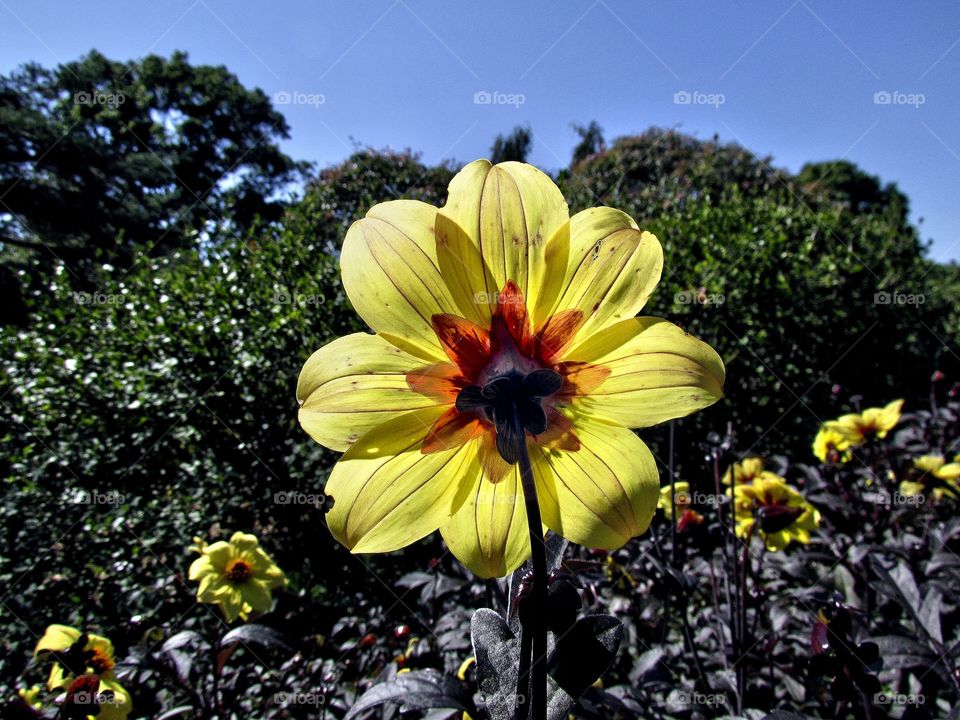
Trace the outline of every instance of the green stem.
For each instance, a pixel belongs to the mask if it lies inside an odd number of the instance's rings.
[[[521,439],[518,462],[527,517],[531,550],[531,562],[533,573],[533,600],[531,610],[528,614],[529,625],[522,624],[522,634],[532,633],[531,651],[532,655],[531,671],[532,681],[528,684],[525,677],[518,677],[517,720],[525,720],[529,708],[531,720],[546,720],[547,600],[547,572],[545,543],[535,481],[525,439],[525,433],[515,412],[514,419],[515,427]],[[530,689],[528,698],[526,689],[529,685]]]

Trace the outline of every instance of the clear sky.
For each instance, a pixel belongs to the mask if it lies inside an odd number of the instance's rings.
[[[281,101],[293,132],[284,149],[294,157],[328,165],[347,156],[355,142],[376,147],[414,148],[430,163],[445,159],[468,161],[487,154],[495,134],[529,123],[535,135],[531,162],[550,170],[566,165],[577,139],[570,124],[598,120],[609,139],[655,126],[674,127],[705,139],[717,134],[795,171],[806,161],[846,158],[906,191],[935,259],[960,259],[960,3],[954,0],[920,2],[807,0],[630,2],[618,0],[456,3],[437,0],[273,1],[255,0],[0,0],[0,71],[7,72],[27,60],[49,65],[75,58],[94,48],[119,61],[185,49],[195,63],[226,64],[246,85],[257,86]]]

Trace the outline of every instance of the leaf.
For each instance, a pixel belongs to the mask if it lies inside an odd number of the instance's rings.
[[[609,667],[617,655],[624,628],[618,619],[610,615],[589,615],[578,620],[569,631],[558,639],[555,650],[548,663],[548,672],[573,699],[579,698]]]
[[[399,705],[401,713],[430,710],[440,708],[448,708],[477,715],[472,700],[465,686],[452,676],[445,675],[434,669],[426,669],[401,674],[389,680],[372,686],[361,696],[345,716],[343,720],[349,720],[370,709],[388,703]]]
[[[219,646],[223,648],[234,643],[246,644],[250,643],[266,647],[275,647],[292,652],[292,648],[280,632],[267,626],[255,624],[246,624],[233,629],[226,633],[220,640]]]
[[[193,651],[185,651],[181,648],[188,648],[194,645],[207,645],[206,641],[197,632],[186,630],[177,633],[166,640],[159,649],[165,655],[170,662],[179,680],[184,683],[188,682],[194,656]]]
[[[922,604],[917,612],[917,619],[931,637],[939,643],[943,644],[943,638],[941,624],[941,610],[943,598],[941,591],[937,587],[932,587],[924,597]]]
[[[217,655],[215,672],[219,675],[230,658],[241,644],[249,650],[248,644],[252,644],[265,647],[277,647],[289,652],[293,650],[281,633],[274,629],[263,625],[253,624],[246,624],[233,629],[220,638],[219,645],[220,650]]]
[[[493,610],[482,608],[473,615],[471,622],[471,637],[473,645],[478,683],[491,720],[512,720],[516,703],[517,678],[519,671],[519,643],[505,620]]]
[[[189,705],[179,706],[171,709],[156,717],[156,720],[172,720],[179,717],[184,717],[191,713],[194,713],[194,707]]]

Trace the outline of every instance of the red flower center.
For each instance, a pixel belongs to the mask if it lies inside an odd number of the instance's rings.
[[[483,327],[465,318],[449,314],[433,315],[432,326],[450,362],[431,365],[408,373],[407,382],[412,389],[422,394],[456,404],[437,421],[424,441],[421,451],[426,453],[455,448],[484,433],[496,439],[499,452],[509,463],[516,460],[505,446],[514,444],[516,437],[504,442],[504,435],[510,432],[506,418],[508,404],[517,415],[524,437],[530,436],[543,445],[552,443],[569,450],[580,449],[569,420],[557,409],[569,403],[573,396],[586,393],[595,388],[609,375],[609,368],[581,362],[558,362],[558,358],[569,348],[584,321],[584,314],[578,310],[562,311],[548,318],[537,328],[533,329],[522,293],[511,280],[499,294],[488,327]]]

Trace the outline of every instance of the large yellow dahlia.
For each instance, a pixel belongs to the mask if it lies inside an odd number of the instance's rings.
[[[439,529],[451,551],[480,577],[505,576],[530,555],[526,515],[516,459],[524,445],[531,458],[544,525],[568,539],[590,547],[616,549],[647,528],[657,505],[659,485],[657,466],[648,448],[629,428],[650,426],[705,408],[722,396],[723,362],[710,347],[663,319],[636,316],[660,279],[663,262],[660,242],[623,212],[601,206],[570,216],[561,192],[547,176],[530,165],[512,162],[495,165],[481,159],[466,166],[453,178],[444,208],[405,199],[378,204],[348,230],[341,256],[342,283],[353,306],[377,335],[359,333],[336,339],[313,354],[302,369],[297,390],[301,426],[319,443],[344,453],[325,485],[333,505],[326,518],[334,537],[355,553],[384,552],[401,548]]]

